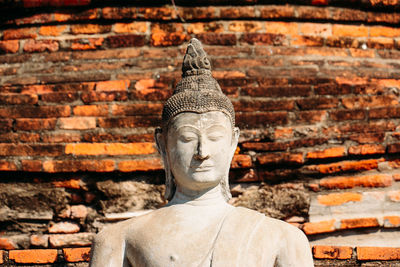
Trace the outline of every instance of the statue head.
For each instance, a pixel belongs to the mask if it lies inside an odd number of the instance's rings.
[[[228,180],[229,167],[238,142],[239,130],[235,125],[235,118],[233,106],[228,97],[224,95],[216,80],[211,76],[211,66],[206,54],[203,49],[201,43],[197,39],[192,38],[187,48],[182,67],[182,79],[178,84],[173,94],[165,103],[162,115],[162,127],[156,130],[156,140],[158,149],[163,159],[166,175],[166,199],[172,199],[177,186],[194,191],[201,191],[220,184],[223,196],[228,200],[230,196]]]

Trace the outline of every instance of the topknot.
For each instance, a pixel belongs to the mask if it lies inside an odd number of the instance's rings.
[[[203,49],[201,42],[197,38],[192,38],[189,43],[183,60],[182,69],[182,79],[177,85],[173,94],[166,102],[163,109],[162,118],[163,126],[168,125],[170,119],[180,113],[185,112],[205,113],[211,111],[220,111],[226,114],[230,119],[233,128],[235,124],[235,116],[233,106],[229,99],[222,91],[216,80],[212,77],[211,70],[211,65],[206,53]]]

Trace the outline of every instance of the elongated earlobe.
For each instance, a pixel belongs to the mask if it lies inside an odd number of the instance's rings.
[[[161,128],[157,128],[155,132],[155,137],[157,148],[162,158],[162,160],[164,165],[165,175],[165,181],[166,189],[164,198],[169,201],[170,201],[175,193],[176,187],[173,176],[171,170],[166,149],[166,142]]]

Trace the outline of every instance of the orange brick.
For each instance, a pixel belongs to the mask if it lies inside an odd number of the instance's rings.
[[[21,170],[26,171],[34,172],[38,172],[42,171],[42,162],[39,160],[21,160]]]
[[[57,250],[55,249],[31,249],[29,250],[11,250],[9,253],[9,260],[13,260],[17,263],[32,263],[36,264],[45,263],[54,263],[57,259]]]
[[[287,163],[292,164],[303,164],[304,160],[303,153],[293,153],[283,152],[281,153],[272,153],[265,155],[261,155],[257,156],[257,160],[261,165],[268,164],[283,164]]]
[[[377,26],[372,26],[374,27],[370,27],[370,36],[373,37],[400,37],[400,29],[398,28],[389,27]]]
[[[386,247],[357,247],[356,249],[357,255],[357,259],[360,260],[400,260],[400,248]]]
[[[9,250],[15,249],[19,246],[16,243],[9,238],[5,237],[0,237],[0,249],[4,249]]]
[[[350,48],[349,50],[351,54],[352,57],[361,57],[374,58],[375,56],[375,50],[373,49],[366,49],[368,50],[360,49]]]
[[[132,23],[116,23],[114,26],[114,32],[119,33],[144,33],[147,31],[148,27],[147,22],[134,22]]]
[[[74,50],[93,50],[97,48],[102,46],[104,41],[104,38],[100,37],[101,38],[84,38],[85,42],[82,42],[82,39],[79,39],[71,43],[71,49]]]
[[[72,179],[56,181],[52,181],[52,185],[56,187],[68,188],[73,189],[81,189],[81,180],[79,179],[74,178]]]
[[[58,25],[56,26],[44,26],[40,27],[39,34],[45,36],[60,36],[67,28],[67,26],[65,25]]]
[[[369,175],[354,177],[345,177],[325,178],[320,180],[320,186],[325,188],[332,189],[339,189],[352,188],[357,186],[368,187],[386,187],[392,185],[392,179],[391,175],[383,174],[378,174],[374,175]]]
[[[82,106],[77,106],[73,108],[73,111],[74,115],[81,116],[107,116],[109,112],[108,109],[108,105],[86,105]]]
[[[256,32],[263,28],[261,22],[240,21],[234,21],[236,22],[231,22],[228,27],[229,31],[238,32]]]
[[[346,155],[346,151],[347,152],[345,147],[332,147],[334,148],[330,148],[320,151],[316,151],[308,152],[306,156],[307,159],[321,159],[328,158],[341,157]]]
[[[351,155],[360,155],[379,154],[384,154],[385,152],[385,147],[381,145],[377,144],[364,144],[366,145],[353,146],[349,147],[348,153]]]
[[[327,246],[317,245],[313,247],[313,254],[314,258],[321,259],[351,259],[353,252],[353,251],[352,247],[342,246]]]
[[[73,130],[77,130],[92,129],[96,128],[96,118],[80,117],[73,117],[71,118],[60,118],[58,121],[59,127],[62,129]]]
[[[400,192],[399,190],[397,191],[391,191],[387,192],[387,195],[391,201],[396,202],[400,202]]]
[[[17,167],[15,163],[6,161],[0,161],[0,171],[16,171],[17,169]]]
[[[274,137],[277,139],[289,139],[293,137],[294,135],[293,128],[277,128],[276,130],[275,128]]]
[[[98,91],[125,91],[129,88],[130,82],[129,80],[117,80],[113,81],[107,81],[97,82],[95,86],[95,90]]]
[[[71,28],[71,33],[76,34],[88,34],[105,33],[110,31],[111,29],[111,25],[107,25],[91,24],[83,24],[79,25],[72,25]]]
[[[341,205],[345,203],[352,202],[361,201],[362,199],[362,195],[358,193],[348,192],[344,192],[346,193],[335,193],[324,195],[320,195],[316,198],[320,204],[328,206]]]
[[[214,22],[205,23],[201,22],[197,23],[191,23],[188,25],[187,32],[190,34],[198,34],[208,32],[220,33],[224,31],[224,27],[223,24]]]
[[[85,143],[71,144],[67,144],[65,148],[65,154],[84,155],[130,155],[151,154],[156,152],[154,145],[154,143],[146,142],[140,143]]]
[[[7,41],[0,41],[0,51],[3,51],[7,53],[17,53],[19,50],[19,40],[11,40]]]
[[[379,222],[378,222],[377,218],[355,218],[353,219],[342,219],[340,222],[340,229],[349,229],[360,228],[377,227],[379,226]]]
[[[398,79],[378,79],[380,80],[375,79],[371,79],[371,83],[377,84],[378,86],[387,87],[393,87],[400,88],[400,80]]]
[[[322,233],[326,233],[335,231],[335,220],[333,219],[328,221],[314,222],[310,222],[304,223],[302,229],[305,233],[305,234],[309,235]]]
[[[342,98],[342,103],[345,108],[350,109],[356,109],[360,108],[362,109],[380,107],[393,106],[398,105],[399,101],[396,96],[390,95],[386,95],[382,96],[370,96],[354,97]]]
[[[331,24],[311,23],[302,23],[304,24],[300,24],[300,32],[305,35],[314,36],[318,36],[325,37],[332,36],[332,28]]]
[[[384,219],[384,227],[399,227],[400,225],[400,216],[385,216]]]
[[[269,21],[271,22],[266,22],[265,26],[266,30],[267,33],[278,34],[293,35],[297,35],[298,33],[298,27],[299,27],[297,23],[285,22],[277,22]]]
[[[0,264],[3,264],[4,262],[4,251],[2,250],[0,250]]]
[[[113,160],[78,160],[74,161],[68,160],[64,161],[60,160],[56,161],[50,161],[52,160],[43,162],[43,170],[50,173],[63,172],[76,172],[80,171],[99,172],[109,172],[114,171],[115,165]]]
[[[64,257],[67,262],[86,262],[90,260],[90,252],[91,248],[87,247],[82,247],[84,248],[64,248],[63,251]]]
[[[308,166],[307,169],[313,171],[317,171],[324,174],[340,172],[347,171],[360,171],[376,169],[378,168],[378,163],[382,160],[371,159],[370,160],[350,161],[344,161],[336,163],[327,164],[313,165]]]
[[[160,159],[158,158],[154,158],[152,159],[141,159],[125,161],[121,161],[118,165],[118,169],[122,172],[144,171],[162,170],[163,166]]]
[[[400,181],[400,174],[393,174],[393,179],[396,181]]]
[[[8,29],[3,31],[3,40],[23,39],[33,39],[37,38],[37,28],[23,28],[19,29]]]
[[[334,24],[332,30],[332,34],[335,36],[339,36],[358,37],[367,37],[368,35],[368,28],[364,26],[343,25]]]
[[[250,168],[252,165],[252,160],[250,156],[248,155],[239,154],[235,154],[231,163],[231,168]]]

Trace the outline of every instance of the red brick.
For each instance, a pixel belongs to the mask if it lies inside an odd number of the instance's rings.
[[[124,101],[128,100],[128,95],[126,91],[107,91],[95,92],[91,91],[93,92],[82,92],[81,97],[81,98],[84,103],[99,102]]]
[[[149,159],[139,159],[135,160],[123,161],[119,162],[118,167],[118,169],[122,172],[144,171],[149,171],[160,170],[164,167],[163,166],[160,159],[158,158],[153,158]]]
[[[138,103],[134,103],[136,104],[124,105],[112,105],[111,108],[112,115],[116,116],[120,115],[125,116],[130,116],[147,114],[154,115],[152,114],[157,114],[161,115],[163,104],[153,103],[144,104]]]
[[[179,10],[179,14],[186,20],[190,20],[209,19],[214,19],[216,18],[215,14],[217,9],[212,6],[208,6],[210,7],[199,7],[195,8],[189,7],[184,7]],[[176,14],[172,12],[173,16],[176,16]]]
[[[197,38],[205,45],[212,45],[231,46],[236,45],[237,39],[235,34],[225,33],[198,33],[200,34],[196,34],[196,38]]]
[[[106,7],[102,9],[102,17],[106,19],[133,19],[137,17],[137,8],[135,7]]]
[[[107,118],[98,118],[98,126],[104,128],[124,128],[145,127],[155,127],[160,125],[161,121],[160,116],[145,116],[141,117],[129,117]]]
[[[389,227],[387,228],[396,227],[400,227],[400,217],[398,216],[384,216],[384,227]]]
[[[81,141],[81,135],[78,133],[49,133],[47,134],[42,134],[41,138],[44,143],[60,143],[77,142]]]
[[[0,264],[3,264],[4,262],[4,255],[5,255],[3,250],[0,250]]]
[[[87,247],[83,247],[85,248],[64,248],[63,251],[64,257],[67,262],[86,262],[90,260],[90,252],[91,248]]]
[[[111,25],[90,24],[79,24],[77,25],[71,25],[70,28],[72,34],[89,34],[106,33],[111,31]]]
[[[156,150],[153,143],[145,142],[140,143],[95,143],[89,144],[85,143],[73,144],[67,144],[65,148],[65,154],[84,155],[132,155],[147,154],[151,154],[156,152]]]
[[[26,52],[43,52],[45,51],[54,52],[59,50],[59,45],[58,41],[52,40],[34,40],[30,39],[25,42],[23,49]]]
[[[326,116],[327,112],[325,111],[314,110],[310,111],[301,111],[296,113],[296,117],[295,119],[296,123],[302,123],[311,124],[315,123],[320,122],[326,119]]]
[[[392,144],[388,145],[387,150],[388,153],[399,153],[400,151],[400,143],[394,143],[396,144]]]
[[[73,108],[73,111],[74,115],[79,116],[107,116],[109,112],[108,111],[108,105],[86,105],[82,106],[77,106]]]
[[[348,229],[361,228],[378,227],[379,225],[377,218],[356,218],[354,219],[342,219],[340,222],[340,229]]]
[[[29,144],[31,145],[23,144],[0,144],[0,155],[3,156],[58,156],[62,154],[63,147],[62,145],[44,144]]]
[[[306,158],[309,159],[322,159],[327,158],[342,157],[346,155],[347,153],[346,148],[344,147],[334,147],[332,148],[328,148],[324,150],[318,151],[311,151],[306,154]]]
[[[280,153],[272,153],[265,155],[261,155],[257,156],[257,160],[259,164],[263,165],[270,164],[295,164],[295,165],[304,163],[304,158],[302,153],[296,153],[282,152]]]
[[[6,53],[17,53],[19,50],[19,41],[17,40],[10,40],[8,41],[0,41],[0,51],[2,51]]]
[[[106,39],[108,44],[110,48],[131,47],[140,47],[145,45],[146,43],[146,39],[145,35],[132,34],[128,34],[126,35],[122,35],[110,36]]]
[[[220,17],[223,18],[228,18],[232,19],[239,18],[254,18],[255,16],[255,8],[251,6],[241,6],[240,8],[232,7],[223,7],[219,8],[220,12]]]
[[[57,250],[53,249],[31,249],[29,250],[13,250],[9,251],[9,260],[13,260],[17,263],[32,263],[37,264],[50,263],[54,263],[57,259]]]
[[[35,235],[35,234],[30,236],[30,244],[34,246],[39,247],[47,248],[48,246],[48,242],[49,236],[47,235]]]
[[[355,177],[343,177],[325,178],[320,180],[320,186],[325,188],[332,189],[338,189],[353,188],[358,186],[367,187],[389,187],[392,183],[392,176],[385,174],[379,174],[373,175],[367,175]]]
[[[244,33],[240,39],[240,41],[245,43],[259,45],[284,45],[287,40],[285,36],[281,34],[261,33]]]
[[[320,204],[328,206],[332,206],[341,205],[345,203],[359,201],[363,200],[362,199],[362,195],[358,193],[348,192],[344,192],[346,193],[333,193],[325,195],[318,195],[317,199]]]
[[[79,130],[92,129],[96,128],[96,118],[80,117],[73,117],[71,118],[60,118],[58,121],[59,126],[61,129],[74,130]]]
[[[22,28],[18,29],[8,29],[3,31],[3,40],[22,39],[29,39],[33,38],[33,39],[37,37],[37,28]]]
[[[319,259],[351,259],[353,252],[353,251],[352,247],[342,246],[327,246],[315,245],[317,246],[313,246],[313,254],[314,258]]]
[[[290,18],[294,17],[294,8],[293,6],[285,5],[272,5],[268,6],[263,6],[259,8],[260,10],[260,18],[268,19],[281,18]]]
[[[393,95],[388,95],[384,96],[370,96],[358,97],[342,98],[342,104],[343,104],[345,108],[351,109],[358,108],[372,108],[386,106],[394,106],[398,104],[399,102],[397,98]]]
[[[385,147],[381,145],[377,144],[364,144],[366,145],[351,146],[348,150],[349,155],[361,155],[380,154],[384,154],[385,152]]]
[[[138,49],[130,48],[132,49],[116,50],[108,50],[90,51],[74,52],[71,56],[75,59],[96,59],[94,60],[103,59],[116,58],[120,59],[125,58],[135,58],[139,56],[140,54],[140,50]]]
[[[400,116],[400,108],[396,107],[387,107],[383,108],[379,108],[371,109],[369,111],[369,118],[372,119],[378,119],[395,118],[399,118]]]
[[[79,97],[79,94],[76,92],[58,92],[56,93],[45,93],[41,95],[41,99],[43,102],[62,103],[68,103],[76,101]]]
[[[6,161],[0,160],[0,171],[16,171],[18,169],[15,163]]]
[[[67,28],[67,26],[65,25],[59,25],[55,26],[44,26],[40,27],[39,32],[40,35],[45,36],[60,36]]]
[[[56,233],[60,234],[61,233],[74,233],[79,232],[80,228],[78,224],[71,222],[60,222],[52,224],[51,224],[49,228],[48,229],[49,233],[55,234]]]
[[[38,172],[42,171],[42,162],[39,160],[21,160],[21,170],[23,171],[34,172]]]
[[[297,11],[296,17],[303,19],[316,19],[325,20],[330,18],[330,12],[327,8],[323,7],[298,6],[300,7],[296,8],[296,13]],[[327,5],[327,0],[312,0],[311,4],[320,5]]]
[[[400,248],[386,247],[357,247],[356,249],[357,255],[357,259],[360,260],[399,260],[400,258]]]
[[[116,80],[114,81],[109,81],[97,82],[95,86],[95,90],[98,91],[124,91],[128,89],[130,84],[130,81],[128,80]]]
[[[38,96],[33,94],[14,94],[10,93],[12,94],[0,94],[0,104],[12,105],[31,104],[36,104],[38,101]]]
[[[250,156],[248,155],[239,154],[235,154],[232,160],[231,164],[231,168],[248,168],[252,167],[252,160]]]
[[[367,159],[369,160],[351,161],[345,161],[334,163],[327,164],[313,165],[308,165],[307,170],[313,171],[317,171],[324,174],[341,172],[350,171],[362,171],[376,169],[378,168],[378,163],[379,161],[375,159]]]
[[[150,7],[148,8],[139,8],[138,10],[138,14],[142,15],[145,19],[168,20],[172,19],[176,19],[176,10],[171,7]]]
[[[299,107],[304,110],[315,109],[328,109],[337,107],[339,103],[339,100],[335,98],[317,97],[319,98],[305,98],[297,100],[296,102]]]
[[[307,235],[318,234],[323,233],[327,233],[335,231],[335,220],[333,219],[328,221],[314,222],[310,222],[304,223],[302,229],[305,233]]]
[[[56,125],[56,119],[35,119],[29,118],[31,119],[16,119],[16,122],[14,128],[17,130],[27,131],[38,130],[54,130]]]
[[[242,113],[236,114],[236,121],[239,127],[242,128],[261,127],[265,127],[266,124],[280,125],[284,125],[286,124],[288,120],[288,116],[287,112],[281,111],[277,111],[279,112],[271,112],[249,113]]]
[[[113,160],[85,160],[73,161],[69,160],[63,161],[60,160],[56,161],[50,161],[52,160],[43,162],[43,170],[50,173],[63,172],[76,172],[80,171],[97,172],[111,172],[115,170],[115,165]]]

